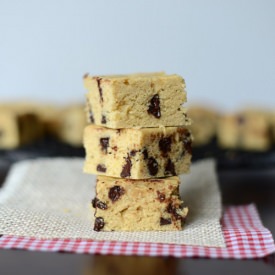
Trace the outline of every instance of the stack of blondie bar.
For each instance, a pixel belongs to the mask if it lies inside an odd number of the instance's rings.
[[[168,75],[163,73],[103,76],[84,76],[84,85],[88,91],[86,111],[89,122],[84,131],[84,144],[86,155],[83,172],[97,174],[96,195],[91,204],[95,209],[95,216],[94,231],[128,231],[181,230],[189,208],[184,206],[179,194],[180,181],[178,175],[189,171],[191,160],[191,151],[192,137],[190,131],[185,127],[191,124],[183,105],[186,101],[185,81],[178,75]]]

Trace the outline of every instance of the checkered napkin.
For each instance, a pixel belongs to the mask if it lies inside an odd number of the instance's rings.
[[[222,228],[226,244],[226,248],[207,247],[198,246],[167,244],[154,243],[132,242],[101,241],[74,239],[58,239],[44,240],[33,238],[9,236],[2,236],[0,239],[0,248],[9,249],[13,248],[18,249],[23,249],[35,251],[67,252],[110,255],[128,255],[151,256],[197,257],[214,258],[225,258],[240,259],[259,258],[264,257],[275,252],[275,247],[273,238],[269,230],[263,227],[257,211],[255,205],[251,204],[249,205],[233,207],[233,206],[225,208],[224,215],[222,219]]]

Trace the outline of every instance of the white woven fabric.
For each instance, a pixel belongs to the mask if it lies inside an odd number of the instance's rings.
[[[203,246],[225,247],[225,244],[220,224],[221,212],[221,198],[216,177],[214,160],[205,160],[192,165],[190,174],[181,177],[182,182],[180,190],[182,198],[189,209],[189,213],[185,227],[183,231],[163,232],[93,232],[93,215],[90,205],[91,200],[94,196],[95,182],[95,176],[82,173],[83,159],[73,159],[57,158],[55,159],[42,159],[25,161],[15,164],[12,168],[0,193],[0,234],[48,239],[56,238],[105,240],[158,243],[170,243]]]

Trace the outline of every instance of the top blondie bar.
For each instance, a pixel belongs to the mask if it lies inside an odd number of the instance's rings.
[[[187,100],[185,88],[185,80],[180,76],[175,74],[169,75],[161,72],[159,73],[147,73],[124,75],[98,76],[89,76],[87,73],[84,77],[84,85],[88,92],[86,96],[87,100],[86,110],[89,123],[117,129],[122,128],[145,127],[180,126],[191,125],[190,120],[187,116],[185,107],[183,105]]]

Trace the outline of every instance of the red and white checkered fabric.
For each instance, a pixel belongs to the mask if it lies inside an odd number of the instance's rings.
[[[222,221],[223,232],[226,243],[226,248],[207,247],[169,244],[123,242],[63,239],[44,240],[26,237],[4,236],[0,237],[0,248],[11,249],[23,249],[35,251],[72,252],[79,253],[119,255],[161,256],[188,257],[223,258],[233,258],[238,259],[259,258],[264,257],[275,252],[275,247],[273,237],[269,230],[265,228],[262,224],[255,206],[253,204],[249,205],[234,207],[226,207]]]

